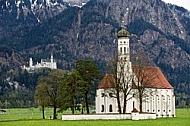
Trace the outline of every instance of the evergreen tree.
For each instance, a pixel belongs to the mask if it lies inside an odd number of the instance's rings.
[[[66,75],[63,82],[61,94],[61,99],[62,103],[61,106],[61,110],[65,110],[69,108],[71,108],[72,112],[73,115],[75,112],[75,108],[76,102],[75,104],[76,99],[81,97],[81,91],[80,84],[84,84],[85,83],[81,77],[80,76],[78,72],[74,69],[73,71],[72,69],[72,72]]]
[[[96,65],[92,60],[87,60],[79,59],[81,60],[77,60],[76,65],[76,70],[77,70],[79,74],[85,82],[86,83],[80,83],[80,87],[82,88],[82,91],[84,95],[85,104],[86,106],[87,114],[89,114],[89,104],[88,100],[90,93],[91,85],[92,87],[93,83],[95,80],[100,78],[100,71],[98,67]]]

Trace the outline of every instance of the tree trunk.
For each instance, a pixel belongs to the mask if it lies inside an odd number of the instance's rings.
[[[74,114],[75,108],[74,97],[72,101],[72,106],[71,111],[72,109],[72,114]]]
[[[71,111],[72,109],[72,113],[74,116],[74,107],[72,105]]]
[[[83,105],[82,108],[81,114],[84,114],[83,110],[84,112],[83,107]]]
[[[141,113],[142,111],[142,94],[140,92],[139,96],[139,100],[140,102],[139,107]]]
[[[86,106],[87,114],[91,113],[89,111],[88,98],[87,96],[89,95],[86,93],[85,94],[85,98]]]
[[[126,112],[126,108],[127,100],[126,102],[127,96],[125,92],[124,95],[124,103],[123,110],[123,114],[127,113]]]
[[[72,111],[73,116],[75,113],[75,106],[73,104],[71,109]]]
[[[53,116],[53,119],[57,119],[56,108],[55,104],[53,108],[53,114],[54,112]]]
[[[121,106],[119,93],[119,89],[117,89],[117,97],[116,95],[117,99],[118,107],[118,111],[121,115]]]
[[[45,113],[44,110],[45,112],[44,108],[45,108],[43,104],[42,106],[42,116],[44,120],[45,118]]]

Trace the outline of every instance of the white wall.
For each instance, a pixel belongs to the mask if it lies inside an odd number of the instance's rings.
[[[96,113],[118,113],[118,105],[117,100],[115,96],[114,97],[110,97],[109,94],[109,93],[114,91],[111,91],[115,89],[106,90],[102,89],[98,89],[97,91],[96,98]],[[126,113],[131,113],[131,112],[133,109],[133,105],[134,103],[134,108],[137,108],[138,107],[137,100],[138,99],[132,98],[132,94],[132,93],[128,96],[127,100],[128,99],[126,109]],[[122,110],[123,110],[123,95],[121,95],[120,98]],[[114,111],[110,112],[110,105],[112,105],[112,110]],[[102,104],[104,107],[104,112],[100,111],[102,110]],[[106,95],[105,97],[102,97],[102,93]],[[130,99],[128,98],[131,98],[132,99]]]
[[[146,96],[146,99],[143,104],[143,111],[146,112],[156,113],[158,117],[167,116],[175,116],[175,97],[173,91],[173,89],[149,89],[149,93],[147,98]]]
[[[134,113],[130,114],[110,114],[104,115],[100,114],[88,115],[62,115],[62,120],[114,120],[129,119],[136,120],[151,119],[156,119],[156,114],[145,114]]]
[[[144,98],[143,103],[143,112],[156,113],[157,115],[157,117],[175,117],[175,97],[173,91],[173,89],[149,89],[151,88],[147,89],[148,93],[147,91],[149,97]],[[118,109],[117,102],[116,98],[110,97],[109,96],[109,90],[99,89],[97,90],[96,101],[96,113],[118,113]],[[131,113],[131,112],[133,109],[133,101],[134,103],[134,109],[135,107],[138,111],[139,109],[139,101],[137,97],[134,97],[127,101],[126,113]],[[109,112],[109,106],[111,103],[113,111],[111,112]],[[101,112],[102,108],[102,104],[104,106],[104,110],[105,111]],[[103,93],[107,96],[106,97],[102,97],[102,93]],[[121,101],[121,106],[123,109],[123,101]],[[133,93],[131,93],[128,97],[128,98],[132,96]],[[122,100],[122,98],[124,97],[120,96]]]

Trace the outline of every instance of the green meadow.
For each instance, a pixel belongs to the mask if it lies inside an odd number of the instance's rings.
[[[69,114],[70,112],[71,111],[67,111],[63,113],[59,113],[58,115],[58,119],[56,120],[50,120],[49,118],[52,113],[53,110],[49,108],[45,110],[46,119],[45,120],[41,119],[41,112],[39,109],[33,108],[29,108],[31,109],[7,109],[5,114],[0,114],[0,126],[140,126],[138,125],[143,126],[190,126],[190,110],[186,109],[176,109],[176,113],[177,117],[173,118],[161,118],[154,120],[141,120],[137,121],[127,120],[91,120],[71,121],[62,121],[61,119],[61,115],[64,114]]]

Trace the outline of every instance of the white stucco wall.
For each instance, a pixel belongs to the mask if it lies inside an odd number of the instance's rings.
[[[118,106],[117,108],[117,102],[116,98],[112,97],[109,96],[109,92],[104,90],[105,89],[99,89],[98,91],[97,89],[96,100],[96,113],[118,113],[117,110]],[[109,111],[110,107],[111,104],[112,106],[112,112]],[[102,106],[104,106],[104,111],[102,111]],[[106,96],[102,97],[102,95],[103,94]]]
[[[114,113],[118,113],[118,105],[117,100],[115,96],[114,97],[110,97],[109,95],[110,91],[111,93],[113,89],[107,90],[109,89],[105,90],[103,89],[99,89],[97,90],[96,99],[96,113]],[[127,99],[130,99],[127,101],[126,112],[127,113],[131,113],[131,112],[133,109],[133,107],[136,108],[138,107],[137,101],[138,100],[134,98],[133,99],[132,94],[130,94]],[[121,94],[120,99],[122,109],[123,111],[123,97]],[[110,105],[112,105],[112,110],[114,111],[110,112]],[[101,111],[102,109],[102,105],[104,106],[104,110],[103,112]],[[102,97],[102,93],[106,94],[105,95],[105,97]],[[134,107],[133,105],[134,103]]]
[[[148,97],[144,98],[143,105],[143,112],[145,112],[156,113],[158,117],[168,116],[173,117],[171,116],[175,116],[175,97],[173,91],[173,89],[148,89],[149,91]]]
[[[175,97],[173,91],[173,89],[150,89],[149,87],[147,94],[148,96],[144,98],[143,103],[143,112],[154,113],[158,114],[157,115],[157,117],[175,117]],[[96,113],[114,113],[118,113],[118,109],[117,102],[116,98],[112,97],[109,97],[109,90],[99,89],[97,90],[96,101]],[[139,110],[139,101],[137,97],[132,97],[131,99],[127,101],[126,112],[127,113],[131,113],[131,112],[133,109],[133,107]],[[109,110],[109,105],[113,105],[112,106],[113,111],[111,112]],[[123,109],[123,101],[121,101],[121,106]],[[104,111],[102,112],[102,104],[104,107]],[[105,95],[105,97],[102,97],[102,93],[106,94]],[[131,93],[128,97],[128,98],[132,96],[133,93]],[[120,96],[122,100],[122,98],[124,97]],[[134,103],[134,107],[133,105]]]
[[[117,120],[128,119],[137,120],[152,119],[156,119],[156,114],[142,114],[136,113],[132,113],[130,114],[102,114],[86,115],[62,115],[62,120]]]
[[[131,114],[114,114],[106,115],[96,114],[94,115],[62,115],[62,120],[114,120],[127,119],[131,119]]]

